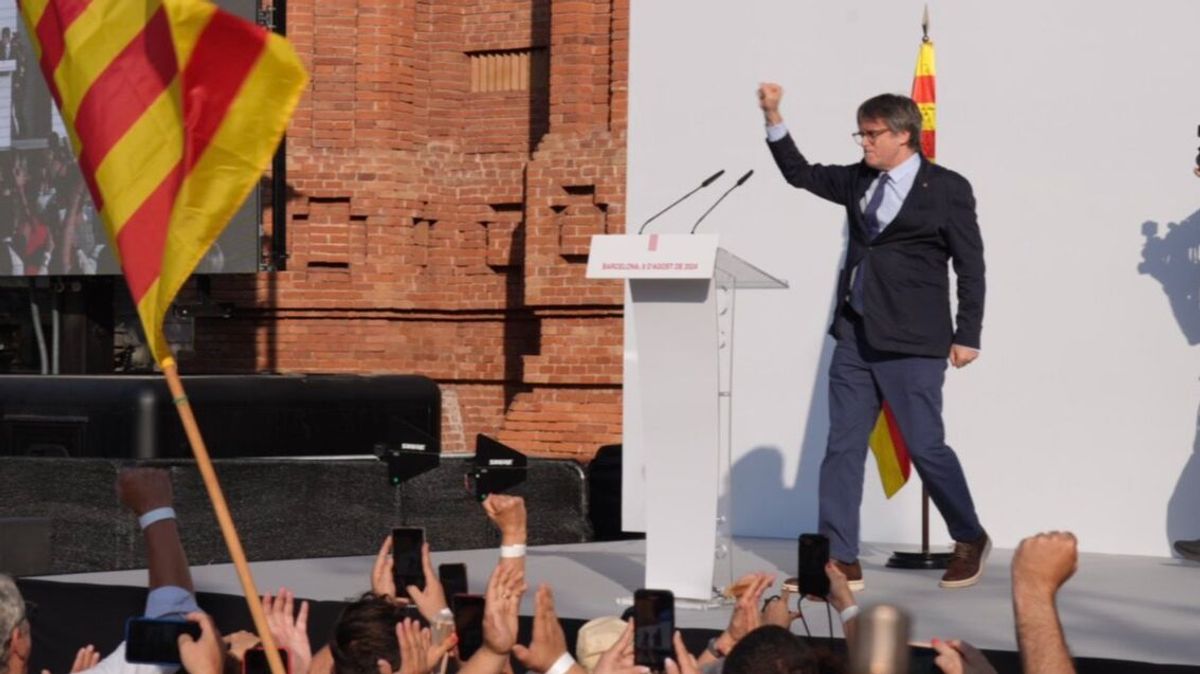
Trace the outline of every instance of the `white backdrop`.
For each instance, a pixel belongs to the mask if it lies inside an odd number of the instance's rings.
[[[1043,529],[1073,529],[1087,551],[1167,555],[1172,538],[1200,537],[1200,468],[1197,407],[1200,401],[1200,183],[1191,173],[1200,121],[1200,1],[1167,0],[1139,3],[1013,0],[1002,3],[930,3],[937,62],[939,161],[972,180],[989,264],[982,358],[966,370],[949,372],[945,391],[948,438],[963,462],[982,520],[999,546],[1011,547],[1023,536]],[[816,479],[827,431],[826,375],[831,342],[824,336],[845,234],[841,209],[785,184],[769,156],[754,91],[761,80],[784,85],[783,116],[807,157],[821,163],[853,163],[861,154],[850,138],[858,102],[881,91],[908,93],[915,63],[923,1],[744,0],[736,3],[701,3],[685,0],[636,0],[632,3],[628,199],[630,229],[721,167],[729,170],[722,180],[650,226],[661,232],[683,232],[732,180],[751,167],[757,174],[704,222],[703,230],[720,233],[724,247],[791,283],[790,290],[740,294],[737,309],[733,490],[735,529],[741,535],[789,537],[816,528]],[[872,461],[863,510],[863,540],[913,543],[919,539],[919,481],[885,502]],[[936,514],[933,529],[936,542],[949,540]]]

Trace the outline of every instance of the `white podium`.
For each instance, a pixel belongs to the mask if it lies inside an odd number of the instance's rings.
[[[646,574],[644,587],[672,590],[679,606],[703,607],[713,604],[719,590],[733,582],[730,473],[734,302],[738,290],[784,288],[788,285],[718,246],[718,235],[653,234],[649,235],[597,235],[592,240],[586,277],[629,280],[626,318],[633,321],[636,367],[630,369],[628,356],[623,396],[627,397],[623,454],[623,503],[644,503],[643,518],[625,516],[627,530],[642,521],[646,535]]]

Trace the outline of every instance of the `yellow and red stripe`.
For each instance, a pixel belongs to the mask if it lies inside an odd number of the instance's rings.
[[[876,460],[883,488],[887,497],[891,498],[908,482],[911,470],[911,461],[907,446],[903,438],[891,407],[885,402],[869,439],[869,444]]]
[[[917,103],[922,115],[921,145],[924,156],[931,161],[936,161],[936,78],[934,45],[932,41],[924,40],[920,46],[911,91],[911,98]]]
[[[83,174],[118,255],[154,355],[160,363],[171,356],[162,331],[163,318],[178,291],[264,172],[306,85],[308,77],[288,41],[221,10],[206,0],[21,0],[20,5],[42,71],[67,126]]]

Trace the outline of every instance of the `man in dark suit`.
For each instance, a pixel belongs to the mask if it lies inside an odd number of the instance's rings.
[[[963,176],[927,161],[920,153],[921,112],[908,97],[886,94],[865,101],[857,111],[858,132],[852,135],[863,148],[863,161],[846,167],[810,164],[797,148],[778,111],[783,89],[774,83],[759,88],[759,100],[766,119],[769,149],[787,182],[846,208],[850,240],[837,286],[837,304],[830,333],[837,341],[830,367],[830,432],[820,474],[819,530],[830,538],[832,556],[857,590],[864,587],[858,556],[860,510],[868,440],[884,400],[890,405],[913,462],[956,543],[954,555],[940,584],[944,587],[966,587],[978,582],[991,543],[979,521],[960,463],[943,438],[942,391],[947,360],[959,369],[978,357],[985,291],[983,250],[971,187]],[[951,320],[948,263],[953,262],[957,279],[958,315]]]

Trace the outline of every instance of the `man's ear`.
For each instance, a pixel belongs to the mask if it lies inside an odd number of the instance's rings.
[[[10,636],[11,652],[19,657],[24,661],[28,660],[32,645],[31,630],[27,623],[22,623],[14,627]]]

